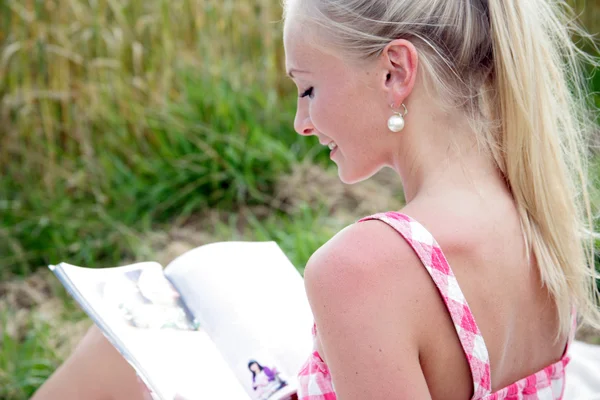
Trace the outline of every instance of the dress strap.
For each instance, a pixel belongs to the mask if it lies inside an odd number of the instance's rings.
[[[449,265],[440,247],[431,234],[419,223],[407,215],[396,212],[385,212],[362,218],[359,222],[370,220],[378,220],[384,222],[398,232],[414,250],[434,282],[448,310],[453,322],[471,371],[474,386],[473,399],[481,398],[491,393],[491,384],[490,365],[488,351],[481,333],[454,274]]]

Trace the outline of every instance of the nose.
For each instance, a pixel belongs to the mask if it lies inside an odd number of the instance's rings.
[[[310,117],[308,113],[303,110],[302,111],[299,106],[297,110],[294,122],[294,127],[297,133],[301,135],[308,136],[314,134],[315,129],[313,125]]]

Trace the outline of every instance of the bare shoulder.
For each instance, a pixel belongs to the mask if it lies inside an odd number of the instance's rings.
[[[427,273],[410,245],[391,227],[381,221],[373,220],[353,224],[341,231],[317,251],[308,262],[305,272],[305,283],[307,292],[313,311],[319,314],[319,308],[327,309],[326,318],[357,318],[361,312],[368,313],[375,309],[380,313],[387,311],[403,320],[403,332],[407,332],[408,322],[422,312],[425,305],[420,299],[430,290],[435,290]]]
[[[309,279],[315,274],[323,275],[336,274],[349,274],[359,278],[362,273],[366,273],[371,276],[380,273],[385,273],[385,269],[393,263],[397,264],[412,260],[416,261],[412,250],[394,229],[378,220],[371,220],[353,224],[342,230],[315,252],[308,262],[305,273]]]
[[[410,247],[392,228],[379,221],[365,221],[347,227],[328,242],[311,257],[305,271],[305,286],[318,329],[321,353],[330,368],[336,391],[341,398],[349,399],[430,398],[427,386],[419,360],[420,330],[418,316],[423,315],[427,306],[421,299],[429,294],[421,286],[431,285],[427,281],[426,272]]]

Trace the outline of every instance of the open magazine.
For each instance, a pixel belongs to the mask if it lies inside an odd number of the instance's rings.
[[[224,242],[206,245],[186,252],[163,269],[158,263],[144,262],[121,267],[101,269],[83,268],[63,263],[50,267],[70,293],[131,365],[157,398],[165,400],[179,399],[184,400],[281,400],[294,398],[297,389],[295,376],[312,349],[311,327],[312,316],[305,293],[302,277],[274,242]]]

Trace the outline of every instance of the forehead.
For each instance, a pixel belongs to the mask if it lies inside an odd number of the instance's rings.
[[[307,71],[311,74],[330,80],[349,79],[362,79],[365,75],[368,76],[372,69],[377,67],[377,63],[367,63],[359,62],[343,54],[321,38],[326,36],[325,32],[300,19],[293,18],[286,18],[283,33],[285,55],[286,71],[294,70]]]
[[[341,63],[341,57],[334,51],[330,49],[319,39],[320,34],[308,25],[288,19],[284,26],[284,43],[286,67],[288,71],[291,69],[307,69],[316,70],[325,68],[326,65],[330,67],[334,64]]]
[[[318,51],[314,44],[313,35],[309,32],[306,26],[303,30],[298,22],[290,19],[287,19],[284,26],[283,39],[286,58],[286,64],[289,68],[293,68],[296,65],[292,65],[298,60],[317,55]]]

